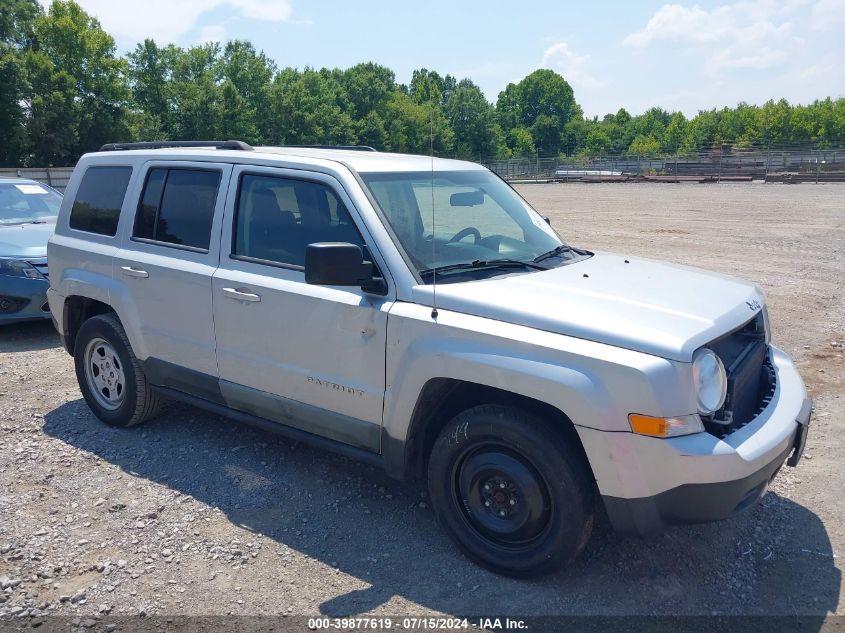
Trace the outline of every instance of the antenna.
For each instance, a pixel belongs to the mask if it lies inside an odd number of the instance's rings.
[[[431,171],[430,189],[431,197],[432,235],[432,263],[433,285],[432,309],[431,318],[437,320],[438,314],[436,299],[436,284],[437,280],[436,259],[435,222],[435,216],[434,175],[435,170],[434,165],[434,155],[433,151],[434,137],[434,113],[433,90],[431,84],[431,77],[429,76],[428,86],[429,92],[430,118],[430,149]]]

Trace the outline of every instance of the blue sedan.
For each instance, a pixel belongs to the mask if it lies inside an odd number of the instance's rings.
[[[51,318],[45,294],[49,286],[47,260],[47,243],[54,230],[62,198],[58,192],[47,186],[32,180],[18,179],[0,179],[0,324],[35,319]]]

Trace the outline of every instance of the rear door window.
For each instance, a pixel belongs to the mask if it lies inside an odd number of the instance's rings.
[[[87,169],[76,194],[69,218],[69,225],[72,229],[109,236],[114,236],[117,230],[118,222],[132,172],[132,168],[127,166],[92,166]]]
[[[134,238],[208,251],[210,244],[210,235],[221,177],[220,170],[170,168],[154,168],[149,171],[137,213],[133,234]]]

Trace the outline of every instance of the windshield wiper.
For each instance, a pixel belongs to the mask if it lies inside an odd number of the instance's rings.
[[[518,267],[529,268],[535,270],[548,270],[546,266],[541,266],[534,262],[512,259],[498,259],[484,260],[480,259],[470,262],[465,262],[447,265],[441,267],[425,269],[420,271],[420,276],[432,276],[435,272],[439,273],[462,270],[484,269],[502,267]]]
[[[555,248],[534,258],[533,262],[537,263],[550,258],[558,256],[566,252],[571,252],[580,255],[585,255],[585,252],[565,244],[561,244]]]

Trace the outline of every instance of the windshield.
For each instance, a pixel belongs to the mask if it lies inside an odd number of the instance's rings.
[[[528,264],[563,244],[549,224],[503,181],[486,170],[459,171],[364,173],[362,177],[384,213],[400,243],[419,272],[424,273],[440,268],[459,269],[462,264],[470,265],[505,259]]]
[[[61,204],[62,198],[57,192],[45,186],[35,183],[0,183],[0,225],[6,225],[32,223],[55,222]]]

